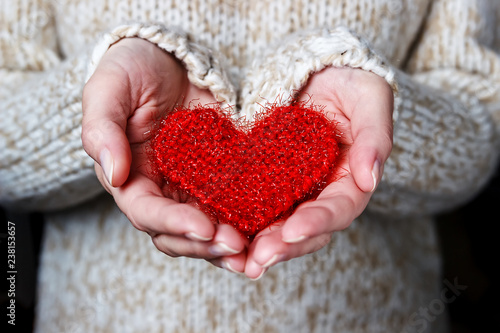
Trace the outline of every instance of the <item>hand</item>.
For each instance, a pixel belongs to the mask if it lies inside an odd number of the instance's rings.
[[[356,217],[360,215],[365,208],[383,173],[383,166],[392,149],[392,127],[393,91],[384,79],[372,73],[357,69],[332,67],[315,74],[300,93],[299,100],[312,102],[316,105],[324,106],[328,116],[337,122],[343,137],[343,146],[348,147],[338,169],[346,171],[339,180],[328,185],[320,194],[316,200],[303,203],[287,220],[267,228],[259,233],[249,247],[245,269],[245,274],[250,278],[258,278],[271,266],[277,263],[317,251],[330,241],[332,233],[347,228]]]
[[[191,103],[216,103],[210,91],[197,88],[188,81],[186,69],[175,58],[148,41],[136,38],[126,38],[111,46],[83,90],[83,104],[82,139],[85,150],[96,161],[95,170],[102,185],[114,198],[117,204],[137,229],[148,233],[159,250],[173,257],[184,256],[206,259],[217,265],[236,271],[243,271],[246,257],[244,251],[248,243],[235,229],[227,225],[215,225],[200,211],[188,203],[183,203],[179,195],[167,192],[160,178],[155,179],[148,168],[148,158],[145,150],[151,135],[152,123],[177,105],[187,106]]]

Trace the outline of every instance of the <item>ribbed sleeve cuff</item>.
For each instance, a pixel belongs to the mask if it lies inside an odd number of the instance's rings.
[[[157,24],[132,23],[119,26],[103,36],[93,50],[87,70],[86,80],[88,80],[94,72],[100,61],[110,46],[124,38],[138,37],[146,40],[156,45],[160,48],[173,55],[183,63],[188,73],[189,80],[197,87],[210,90],[222,107],[231,106],[235,106],[236,96],[235,91],[221,63],[219,56],[214,55],[214,52],[201,44],[194,41],[192,36],[190,36],[178,28],[172,27],[167,27]]]
[[[82,109],[81,104],[82,84],[88,57],[80,56],[69,59],[49,72],[41,73],[30,81],[16,87],[15,93],[2,99],[2,121],[0,121],[0,205],[10,209],[47,211],[68,207],[86,200],[104,191],[94,174],[94,162],[84,151],[81,142],[81,127]]]
[[[307,33],[293,35],[281,42],[276,48],[270,49],[261,62],[255,62],[247,74],[246,79],[242,87],[241,102],[243,115],[251,119],[259,108],[255,106],[268,102],[274,102],[278,96],[283,101],[293,101],[295,96],[306,84],[311,75],[327,67],[346,67],[357,68],[375,73],[385,79],[392,88],[396,99],[398,90],[394,71],[381,56],[376,53],[366,41],[345,27],[338,27],[331,29],[314,30]],[[394,120],[397,120],[397,111],[394,111]],[[397,99],[395,105],[399,104]]]

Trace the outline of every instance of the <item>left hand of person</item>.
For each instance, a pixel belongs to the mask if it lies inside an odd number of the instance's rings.
[[[317,106],[324,106],[327,116],[337,122],[343,138],[342,145],[347,148],[338,168],[343,171],[340,179],[328,185],[316,199],[301,204],[288,219],[272,225],[259,233],[249,246],[245,266],[245,275],[253,280],[262,276],[268,268],[280,262],[305,255],[317,251],[329,242],[333,233],[347,228],[355,218],[363,212],[382,176],[384,164],[392,149],[392,133],[393,125],[392,116],[394,99],[392,89],[386,81],[376,74],[359,69],[330,67],[313,75],[299,94],[299,101],[310,101]]]

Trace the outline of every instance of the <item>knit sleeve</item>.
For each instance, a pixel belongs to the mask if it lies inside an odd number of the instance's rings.
[[[10,208],[26,210],[47,210],[65,207],[86,199],[102,191],[93,171],[93,161],[87,156],[82,148],[80,137],[81,107],[81,95],[87,57],[82,56],[63,59],[58,52],[56,28],[54,23],[52,9],[48,1],[32,1],[28,2],[12,1],[7,3],[3,1],[0,13],[0,200],[0,205]]]
[[[404,73],[391,65],[371,47],[370,43],[346,28],[338,27],[305,33],[280,41],[280,45],[253,65],[243,86],[242,101],[244,115],[252,118],[255,105],[275,101],[278,96],[283,100],[291,100],[307,82],[310,76],[328,66],[342,67],[346,66],[372,72],[384,78],[393,89],[395,97],[394,126],[394,148],[385,168],[382,180],[368,207],[369,210],[390,214],[421,214],[437,212],[454,206],[470,198],[484,185],[493,172],[498,153],[496,147],[495,125],[485,101],[472,96],[466,105],[443,86],[439,89]],[[498,85],[498,80],[490,77],[491,85]],[[491,60],[496,62],[497,58],[491,55]]]
[[[499,154],[500,114],[500,57],[489,48],[494,45],[499,10],[490,6],[500,7],[498,3],[478,0],[434,0],[419,38],[409,59],[407,74],[399,73],[398,78],[401,98],[400,117],[395,127],[394,152],[387,162],[384,180],[371,203],[371,209],[385,212],[393,210],[402,213],[415,213],[438,212],[452,208],[473,198],[489,180],[496,168]]]
[[[95,70],[102,57],[111,45],[124,38],[137,37],[149,41],[165,51],[175,56],[186,68],[190,82],[200,88],[210,90],[219,103],[224,107],[234,106],[236,99],[236,93],[227,75],[221,60],[221,55],[215,54],[213,50],[209,49],[193,39],[193,37],[176,27],[166,27],[160,24],[138,23],[131,23],[119,26],[103,36],[94,49],[88,68],[87,75],[87,81]]]

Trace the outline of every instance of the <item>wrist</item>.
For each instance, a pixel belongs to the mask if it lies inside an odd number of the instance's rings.
[[[196,42],[194,37],[189,35],[178,28],[138,22],[119,26],[102,36],[92,51],[91,58],[87,70],[86,82],[90,78],[103,58],[109,51],[111,46],[115,47],[130,46],[127,48],[137,51],[138,49],[150,56],[162,58],[166,55],[186,70],[189,82],[202,89],[208,89],[217,100],[223,108],[236,104],[236,93],[217,54],[206,47]],[[161,73],[165,71],[161,68],[154,68]]]

